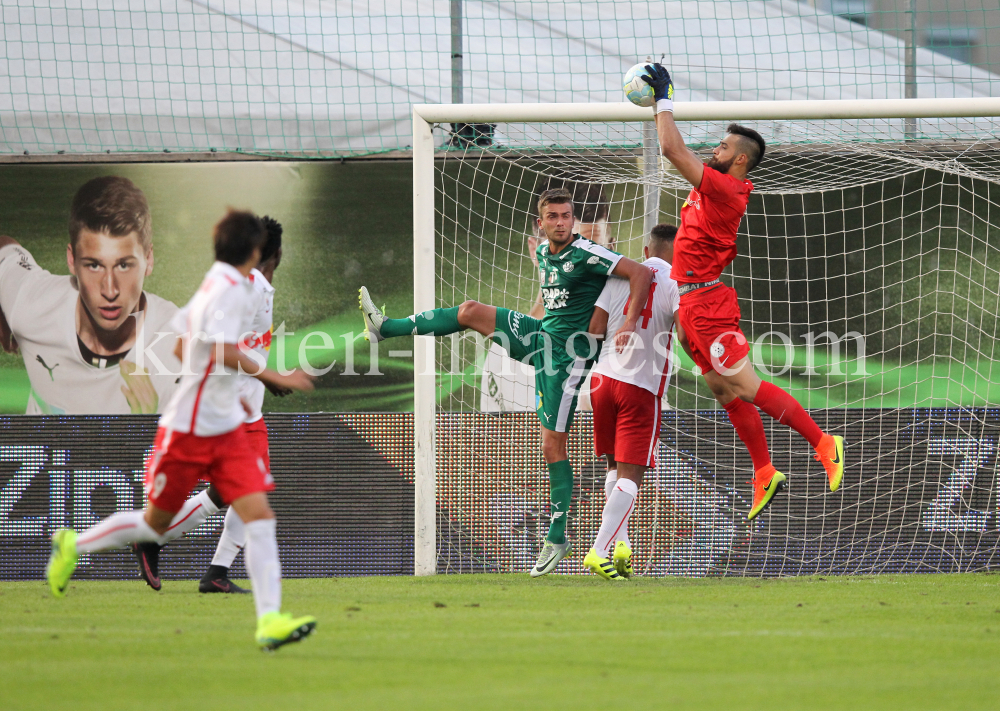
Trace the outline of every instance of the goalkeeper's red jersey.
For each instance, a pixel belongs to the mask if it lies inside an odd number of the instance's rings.
[[[736,238],[739,224],[746,211],[753,184],[748,180],[741,181],[730,175],[721,173],[706,166],[700,186],[692,190],[681,210],[681,224],[675,239],[671,278],[680,284],[708,282],[717,279],[737,255]]]

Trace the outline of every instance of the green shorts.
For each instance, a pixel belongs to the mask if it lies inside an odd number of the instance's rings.
[[[542,321],[518,312],[498,306],[493,341],[505,349],[511,358],[532,365],[535,369],[536,401],[536,413],[543,427],[556,432],[568,432],[573,421],[580,387],[584,381],[591,362],[582,357],[574,357],[567,353],[566,345],[558,340],[545,338],[541,331]]]

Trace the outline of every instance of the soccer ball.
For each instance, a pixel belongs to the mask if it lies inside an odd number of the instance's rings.
[[[653,87],[646,83],[641,77],[648,74],[645,68],[646,63],[640,63],[630,68],[624,76],[624,84],[623,89],[629,101],[638,106],[643,107],[651,107],[654,103],[654,92]]]

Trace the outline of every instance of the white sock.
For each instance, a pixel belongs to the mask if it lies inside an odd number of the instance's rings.
[[[607,471],[606,479],[604,487],[606,496],[606,500],[611,497],[611,493],[617,481],[617,469],[611,469]]]
[[[607,558],[615,540],[627,540],[628,519],[632,511],[638,492],[638,488],[634,481],[627,479],[620,479],[615,486],[603,510],[601,525],[593,546],[600,556]]]
[[[230,505],[225,516],[224,527],[217,546],[211,565],[230,568],[236,557],[246,544],[247,534],[245,525]]]
[[[612,469],[607,472],[605,484],[606,501],[610,496],[618,480],[617,473],[617,469]],[[623,540],[631,549],[631,545],[629,537],[625,528],[616,536],[616,540]]]
[[[159,538],[158,543],[163,545],[178,538],[194,529],[219,510],[208,495],[208,490],[206,489],[198,494],[188,499],[182,508],[174,517],[168,530]]]
[[[281,611],[281,572],[276,539],[276,518],[254,520],[245,524],[247,535],[245,554],[245,564],[251,581],[258,619],[265,614]]]
[[[114,514],[88,529],[78,535],[76,546],[78,553],[86,553],[122,547],[134,542],[156,541],[158,534],[144,521],[144,511],[128,511]]]

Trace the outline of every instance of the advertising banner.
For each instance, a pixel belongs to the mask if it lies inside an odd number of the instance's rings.
[[[814,410],[819,425],[845,437],[847,462],[843,488],[828,493],[824,471],[791,431],[767,423],[775,465],[789,476],[789,487],[760,518],[749,524],[751,463],[722,411],[674,411],[665,413],[655,469],[647,473],[630,525],[637,573],[656,576],[765,576],[984,571],[1000,568],[997,484],[1000,411],[993,409]],[[412,415],[400,413],[274,414],[266,416],[276,491],[270,496],[277,515],[283,569],[288,576],[411,574],[413,569],[413,462]],[[156,432],[154,417],[2,417],[0,426],[0,579],[42,578],[51,532],[62,525],[82,528],[115,511],[142,507],[142,466]],[[537,424],[532,413],[485,414],[449,413],[438,416],[438,572],[525,572],[532,566],[548,524],[547,477],[537,444]],[[557,568],[560,573],[583,573],[581,558],[596,534],[604,501],[604,463],[593,456],[591,413],[580,413],[570,433],[569,452],[577,478],[568,534],[576,553]],[[213,553],[224,515],[220,512],[191,534],[168,545],[161,554],[161,571],[165,578],[200,578]],[[87,555],[76,574],[83,578],[136,578],[135,558],[128,550]],[[244,575],[240,556],[232,575]]]
[[[412,238],[409,173],[399,163],[353,163],[265,162],[245,161],[222,163],[166,163],[98,165],[0,165],[0,383],[0,414],[99,415],[153,414],[162,412],[177,376],[171,319],[192,297],[213,261],[212,229],[230,207],[272,217],[282,225],[281,259],[273,274],[274,306],[269,364],[273,367],[309,367],[318,380],[315,394],[265,398],[264,411],[394,411],[412,409],[412,357],[405,356],[410,339],[400,339],[380,361],[364,339],[356,296],[363,282],[396,314],[412,312]]]

